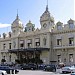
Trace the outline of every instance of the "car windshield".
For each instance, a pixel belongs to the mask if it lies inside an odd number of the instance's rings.
[[[54,67],[54,65],[46,65],[49,66]]]
[[[64,67],[61,69],[66,69],[71,67]]]

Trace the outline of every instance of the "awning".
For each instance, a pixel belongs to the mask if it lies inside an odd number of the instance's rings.
[[[25,48],[23,49],[12,49],[7,51],[10,52],[20,52],[33,51],[42,51],[47,50],[47,51],[51,49],[49,48]]]

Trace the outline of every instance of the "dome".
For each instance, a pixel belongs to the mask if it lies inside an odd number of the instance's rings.
[[[74,23],[74,19],[73,21],[70,17],[70,19],[67,23],[71,24]]]
[[[40,21],[49,20],[54,21],[54,18],[53,17],[48,10],[48,6],[47,4],[46,9],[45,11],[40,18]]]
[[[58,25],[63,25],[63,23],[59,21],[55,24],[57,25],[60,26]]]
[[[20,19],[19,18],[18,14],[17,13],[16,19],[13,21],[12,26],[13,27],[19,27],[23,28],[23,25]]]
[[[33,25],[30,20],[29,21],[26,25],[26,26],[30,26]]]

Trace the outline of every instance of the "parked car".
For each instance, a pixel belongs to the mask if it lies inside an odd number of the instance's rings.
[[[21,64],[17,64],[13,67],[16,69],[21,70],[23,65]]]
[[[33,70],[37,69],[37,65],[33,63],[28,63],[30,64],[26,64],[22,66],[22,70]]]
[[[3,70],[0,70],[0,75],[7,75],[7,72]]]
[[[71,73],[71,75],[75,75],[75,73]]]
[[[39,64],[38,66],[38,70],[44,70],[44,69],[46,65],[44,64]]]
[[[57,65],[56,68],[56,73],[62,73],[62,68],[61,67]]]
[[[68,73],[75,72],[75,67],[73,66],[66,66],[62,68],[62,73]]]
[[[44,69],[45,71],[49,71],[54,72],[56,71],[56,66],[54,65],[46,65]]]
[[[8,73],[6,74],[10,74],[10,71],[13,75],[14,73],[14,71],[16,75],[19,71],[16,69],[12,68],[8,66],[0,66],[0,70],[4,70]]]

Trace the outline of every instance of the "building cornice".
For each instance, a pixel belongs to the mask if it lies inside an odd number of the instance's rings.
[[[75,29],[71,29],[73,30],[66,30],[60,31],[50,32],[53,34],[59,34],[70,33],[75,32]]]

